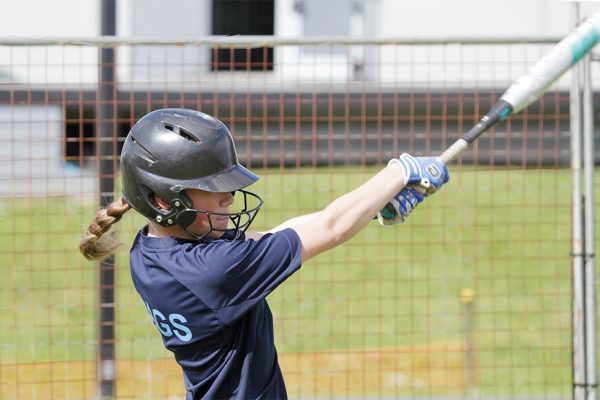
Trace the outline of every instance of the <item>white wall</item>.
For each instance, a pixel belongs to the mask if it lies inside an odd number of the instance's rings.
[[[379,2],[378,23],[372,33],[378,36],[421,37],[426,36],[477,36],[562,35],[567,33],[571,26],[571,2],[560,0],[505,0],[501,2],[488,0],[366,0],[365,4],[369,7]],[[5,0],[2,10],[3,20],[0,26],[0,36],[30,36],[34,37],[55,36],[96,36],[100,30],[100,0],[55,0],[51,1],[29,0]],[[276,0],[276,34],[284,36],[296,36],[300,31],[302,24],[298,14],[293,11],[293,0]],[[118,33],[121,37],[131,35],[131,14],[132,0],[117,0]],[[600,0],[581,2],[582,15],[587,15],[600,8]],[[146,3],[150,8],[161,4],[172,10],[173,2],[162,0],[134,0],[139,4]],[[210,0],[177,0],[186,3],[210,3]],[[165,12],[165,21],[169,22],[169,12]]]
[[[79,193],[91,193],[97,181],[91,171],[70,168],[64,161],[64,119],[62,107],[58,106],[30,105],[0,105],[0,192],[3,197],[12,197],[50,195],[62,196]]]
[[[99,0],[57,0],[51,1],[29,0],[4,0],[2,7],[2,24],[0,24],[0,36],[32,36],[36,37],[53,36],[95,36],[99,31]]]
[[[414,37],[434,37],[457,36],[461,37],[512,36],[563,36],[572,29],[572,2],[556,0],[505,0],[501,1],[483,0],[424,0],[414,1],[380,0],[382,2],[381,27],[380,35],[385,36]],[[586,16],[600,8],[600,1],[587,1],[580,4],[581,15]]]
[[[362,0],[365,12],[352,15],[352,35],[409,38],[437,37],[562,36],[572,29],[572,2],[556,0],[506,0],[502,2],[487,0]],[[389,66],[406,56],[417,62],[427,63],[432,55],[416,53],[407,55],[396,49],[353,48],[345,54],[320,54],[296,47],[277,48],[275,56],[278,69],[272,73],[251,74],[232,72],[211,74],[207,68],[181,71],[161,70],[154,61],[136,70],[129,67],[133,58],[130,50],[120,49],[116,59],[122,64],[118,71],[119,81],[131,84],[139,81],[146,82],[154,73],[161,86],[172,80],[179,83],[189,79],[208,89],[212,86],[226,91],[234,87],[244,90],[243,85],[263,86],[272,83],[309,81],[313,83],[343,84],[356,79],[376,79],[398,84],[442,81],[480,79],[468,65],[441,68],[433,64],[426,68],[410,69]],[[10,6],[2,8],[3,22],[0,26],[0,36],[39,37],[61,36],[76,37],[93,37],[100,33],[100,0],[7,0]],[[9,48],[0,47],[0,82],[6,83],[11,79],[1,76],[11,74],[13,81],[31,85],[72,84],[84,88],[97,85],[97,49],[77,46],[48,48]],[[119,0],[117,4],[117,34],[124,37],[149,35],[155,37],[196,37],[209,33],[210,0]],[[303,35],[303,15],[294,9],[294,0],[276,0],[275,36],[296,37]],[[192,49],[182,53],[190,62],[204,64],[208,58],[205,49]],[[496,74],[499,80],[509,80],[521,73],[499,65],[486,72]],[[600,8],[600,1],[581,2],[581,15],[585,16]],[[433,49],[433,57],[452,57],[452,46],[437,53]],[[541,55],[534,51],[528,54],[534,62]],[[366,61],[362,75],[355,71]],[[165,7],[164,15],[155,11],[159,7]],[[380,60],[388,64],[375,68]],[[471,57],[467,53],[460,55],[461,59]],[[178,52],[174,59],[181,59]],[[146,20],[148,26],[140,26]]]

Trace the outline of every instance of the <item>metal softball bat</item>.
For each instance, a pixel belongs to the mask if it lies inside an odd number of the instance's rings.
[[[508,116],[518,113],[540,97],[561,75],[574,65],[596,45],[600,38],[600,10],[587,18],[572,32],[563,39],[530,69],[528,73],[517,79],[504,93],[497,102],[481,119],[478,123],[443,152],[439,157],[446,164],[458,158],[469,146],[473,142],[497,123],[505,120]],[[388,203],[380,212],[383,217],[390,219],[396,214],[392,206]]]
[[[461,138],[456,141],[439,156],[444,163],[451,162],[467,149],[469,145],[485,132],[498,123],[505,120],[509,115],[518,113],[540,97],[562,74],[574,65],[595,46],[600,38],[600,10],[586,18],[576,29],[563,39],[547,54],[541,59],[523,76],[517,79],[506,91],[489,111],[478,123]]]

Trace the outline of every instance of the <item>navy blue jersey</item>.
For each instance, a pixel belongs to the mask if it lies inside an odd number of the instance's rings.
[[[226,237],[216,240],[200,241],[148,237],[144,229],[138,233],[131,250],[130,263],[133,282],[162,337],[165,347],[174,353],[176,359],[183,370],[188,399],[283,399],[287,397],[274,343],[272,315],[265,297],[301,266],[301,241],[293,229],[286,229],[274,234],[267,234],[258,240],[230,239]]]

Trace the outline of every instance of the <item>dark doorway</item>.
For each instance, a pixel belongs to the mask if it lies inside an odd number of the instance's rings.
[[[272,36],[274,32],[274,0],[213,0],[212,15],[212,35],[267,35]],[[273,47],[245,48],[221,48],[213,48],[211,63],[211,70],[216,71],[232,70],[237,71],[269,71],[273,69]]]

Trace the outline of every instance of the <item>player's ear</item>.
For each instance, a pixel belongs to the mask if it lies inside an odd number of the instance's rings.
[[[160,196],[154,194],[153,199],[155,203],[161,210],[169,211],[172,209],[171,208],[167,202],[163,200]]]

